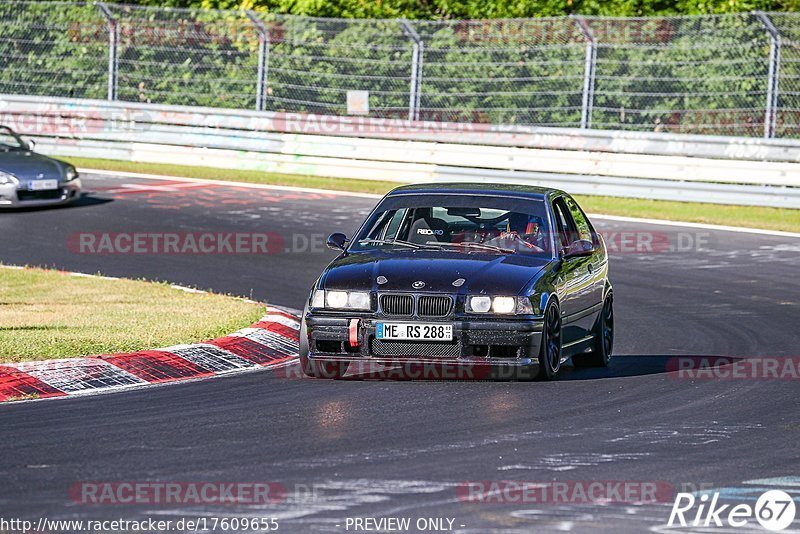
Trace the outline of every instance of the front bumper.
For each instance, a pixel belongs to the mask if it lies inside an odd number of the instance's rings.
[[[532,378],[538,371],[538,361],[543,325],[542,319],[498,318],[459,318],[448,320],[397,319],[357,316],[331,316],[308,313],[305,317],[309,347],[309,359],[321,361],[337,361],[366,362],[389,366],[405,365],[466,366],[479,369],[478,375],[491,374],[485,378]],[[377,322],[418,322],[428,324],[453,324],[454,343],[424,341],[406,342],[382,342],[374,337]],[[354,319],[358,320],[356,331],[357,344],[352,345],[350,327]]]
[[[19,189],[17,185],[13,184],[8,184],[0,185],[0,208],[11,208],[49,206],[65,204],[80,198],[82,186],[79,178],[71,181],[59,184],[59,188],[56,190],[34,192],[23,189]]]

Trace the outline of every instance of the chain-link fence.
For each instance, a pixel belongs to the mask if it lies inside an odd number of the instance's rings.
[[[106,98],[125,101],[329,114],[364,113],[372,117],[728,135],[800,137],[800,13],[754,13],[728,15],[637,18],[574,17],[472,21],[341,20],[221,10],[148,8],[101,3],[5,2],[0,7],[0,93]]]
[[[5,93],[103,98],[107,96],[105,78],[108,66],[108,54],[109,42],[102,15],[94,5],[81,3],[27,2],[25,3],[0,3],[0,92]]]
[[[243,12],[190,9],[164,9],[102,4],[107,10],[108,21],[117,34],[117,83],[116,94],[118,100],[187,105],[201,105],[252,109],[256,105],[258,33],[251,20]]]
[[[757,18],[749,15],[727,16],[685,17],[668,19],[594,19],[589,22],[597,41],[596,85],[592,124],[599,128],[694,132],[730,135],[758,135],[763,132],[766,110],[769,62],[769,35]]]
[[[778,64],[775,75],[776,81],[776,129],[775,136],[780,137],[800,137],[800,13],[776,13],[770,15],[770,19],[775,26],[779,35]]]
[[[407,116],[409,103],[412,72],[412,46],[404,35],[403,25],[398,20],[351,20],[263,15],[268,33],[269,47],[265,104],[266,109],[280,111],[297,111],[330,114],[346,114],[347,91],[369,90],[369,109],[372,116],[386,117]]]

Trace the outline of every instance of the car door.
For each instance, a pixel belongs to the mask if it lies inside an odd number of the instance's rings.
[[[560,268],[561,289],[559,293],[561,304],[563,342],[565,346],[578,342],[589,336],[593,322],[592,309],[593,304],[592,271],[592,256],[580,256],[582,257],[563,258]],[[557,237],[556,242],[562,250],[575,240],[580,239],[580,231],[574,219],[564,196],[557,196],[552,201],[552,206]]]
[[[595,248],[586,265],[591,277],[591,285],[589,298],[587,306],[599,308],[602,303],[605,282],[608,268],[607,257],[603,244],[600,238],[586,215],[574,199],[567,195],[564,199],[575,224],[578,234],[578,239],[590,240]]]

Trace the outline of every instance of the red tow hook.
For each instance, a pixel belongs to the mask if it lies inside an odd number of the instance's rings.
[[[359,346],[358,331],[359,319],[355,318],[350,320],[349,327],[349,345],[354,348]]]

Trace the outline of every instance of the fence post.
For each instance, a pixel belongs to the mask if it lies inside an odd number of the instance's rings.
[[[269,29],[261,20],[255,12],[251,10],[247,10],[245,15],[250,19],[259,35],[257,75],[256,102],[256,111],[265,111],[265,95],[268,76],[269,48]]]
[[[586,46],[584,70],[582,98],[581,129],[587,129],[591,127],[591,117],[594,97],[595,79],[595,71],[597,55],[596,41],[594,37],[593,32],[583,16],[579,15],[570,15],[578,24],[586,40]]]
[[[120,33],[118,21],[111,13],[107,6],[102,2],[94,2],[107,22],[109,30],[109,48],[108,71],[108,82],[107,99],[111,101],[117,100],[118,77],[118,46]]]
[[[413,41],[412,54],[411,77],[409,95],[409,110],[408,119],[411,121],[419,119],[419,110],[421,93],[423,55],[424,43],[419,35],[408,20],[400,19],[400,23],[403,29],[404,34]]]
[[[764,129],[764,138],[774,138],[776,131],[778,104],[779,78],[781,55],[781,39],[780,34],[768,16],[763,11],[755,11],[754,14],[759,20],[770,37],[770,44],[767,95],[767,99],[765,108]]]

